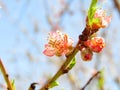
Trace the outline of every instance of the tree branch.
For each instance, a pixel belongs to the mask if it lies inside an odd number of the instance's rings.
[[[97,71],[87,82],[87,83],[83,86],[84,87],[79,90],[85,90],[85,89],[90,83],[100,72],[101,71]]]
[[[0,60],[0,68],[4,78],[7,85],[7,90],[13,90],[12,87],[11,83],[9,79],[9,76],[6,71],[1,59]]]
[[[120,15],[120,4],[118,0],[113,0],[116,7]]]

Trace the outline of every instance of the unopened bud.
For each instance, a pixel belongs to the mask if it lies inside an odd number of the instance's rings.
[[[82,60],[87,61],[91,61],[93,55],[92,51],[88,48],[83,48],[81,51],[81,56]]]

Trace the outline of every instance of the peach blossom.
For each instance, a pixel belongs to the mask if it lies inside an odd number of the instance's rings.
[[[70,39],[68,35],[63,33],[59,31],[55,31],[57,32],[53,32],[49,33],[48,42],[48,44],[45,44],[45,50],[43,52],[45,55],[50,56],[55,56],[53,55],[59,56],[67,54],[70,50],[72,48],[73,40],[71,38]]]

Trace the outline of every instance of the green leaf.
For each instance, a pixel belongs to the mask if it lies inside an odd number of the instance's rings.
[[[69,66],[68,67],[69,70],[73,68],[75,66],[76,62],[76,58],[74,57],[71,62]]]
[[[94,14],[97,8],[97,5],[96,7],[98,0],[92,0],[90,7],[88,11],[88,24],[91,26],[93,22],[93,20]]]
[[[14,90],[16,90],[15,84],[15,80],[11,80],[12,88]]]
[[[55,81],[51,83],[50,84],[49,88],[52,88],[59,85],[59,83]]]
[[[101,70],[100,75],[98,82],[98,86],[99,88],[103,88],[104,84],[104,70]]]
[[[93,18],[92,23],[99,23],[100,21],[100,19],[98,18],[94,19],[96,18]]]

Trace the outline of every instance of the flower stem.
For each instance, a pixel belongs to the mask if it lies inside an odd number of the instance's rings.
[[[13,90],[12,87],[11,83],[9,79],[9,77],[6,71],[1,59],[0,60],[0,68],[3,75],[5,81],[7,85],[7,90]]]
[[[78,47],[79,43],[78,43],[72,52],[66,59],[66,60],[59,70],[58,71],[53,77],[53,78],[48,81],[40,90],[48,90],[49,89],[49,85],[53,82],[57,80],[63,73],[64,75],[64,71],[66,68],[70,63],[79,50],[78,51]]]

